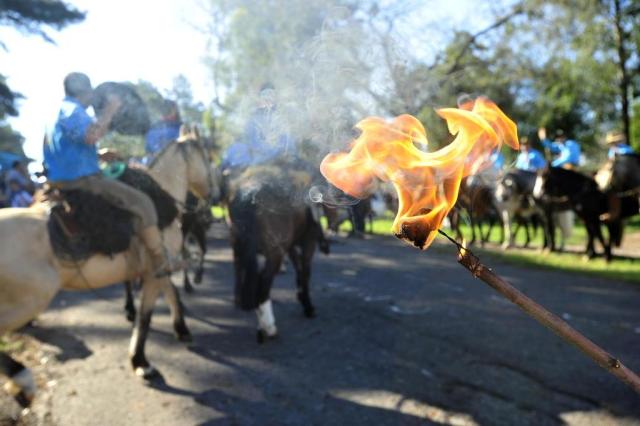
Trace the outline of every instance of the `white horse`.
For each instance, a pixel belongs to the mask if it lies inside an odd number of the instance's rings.
[[[91,290],[139,277],[143,278],[142,294],[138,316],[132,334],[129,353],[135,375],[147,378],[155,374],[155,370],[148,362],[144,353],[145,342],[148,332],[153,308],[158,295],[163,292],[170,307],[176,333],[188,333],[176,291],[168,277],[156,278],[153,273],[151,261],[138,238],[134,237],[127,251],[111,256],[96,254],[81,262],[62,261],[56,257],[52,249],[47,228],[49,214],[47,205],[43,204],[28,208],[0,209],[0,241],[10,242],[11,248],[0,251],[0,335],[20,328],[46,309],[59,290]],[[158,155],[149,170],[153,178],[180,204],[185,202],[188,189],[204,199],[219,195],[219,185],[214,180],[209,155],[201,144],[194,139],[183,142],[174,142]],[[0,373],[10,378],[4,387],[24,406],[34,397],[35,387],[31,372],[4,353],[0,353]],[[180,251],[182,240],[179,224],[177,220],[163,230],[163,240],[171,255],[175,257]]]

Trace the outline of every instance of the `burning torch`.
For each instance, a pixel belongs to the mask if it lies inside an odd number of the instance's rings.
[[[399,207],[391,230],[395,235],[421,249],[427,249],[439,233],[445,236],[458,247],[458,262],[478,278],[493,288],[539,322],[582,351],[599,365],[640,393],[640,377],[611,355],[573,328],[566,322],[526,296],[487,267],[470,251],[439,230],[443,221],[456,202],[461,181],[464,177],[475,174],[489,165],[489,156],[504,143],[514,149],[519,149],[516,124],[491,101],[483,97],[463,103],[459,108],[444,108],[436,111],[447,123],[449,132],[456,137],[450,144],[434,152],[425,152],[418,147],[428,144],[425,129],[417,119],[409,115],[401,115],[390,121],[375,117],[366,118],[355,126],[362,132],[352,143],[348,153],[332,153],[326,156],[319,167],[328,181],[346,193],[357,198],[364,198],[372,192],[378,180],[392,183],[398,195]]]

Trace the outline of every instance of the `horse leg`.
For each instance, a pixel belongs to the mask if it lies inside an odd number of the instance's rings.
[[[608,223],[607,226],[609,237],[608,245],[603,247],[605,247],[605,258],[608,263],[613,259],[612,252],[613,245],[618,246],[621,239],[622,230],[621,229],[623,225],[621,220],[616,220]],[[615,242],[618,241],[618,244]]]
[[[188,260],[186,265],[182,272],[183,274],[183,287],[186,293],[193,293],[194,290],[189,277],[189,269],[190,263]],[[189,231],[185,231],[184,224],[183,225],[183,231],[182,248],[181,250],[183,259],[190,259],[190,254],[187,249],[186,242]]]
[[[503,224],[503,236],[502,249],[505,250],[513,245],[513,236],[511,232],[511,218],[508,210],[506,208],[501,211],[501,213]]]
[[[204,270],[204,264],[205,256],[207,251],[206,236],[206,230],[200,223],[196,233],[196,237],[201,250],[200,255],[199,264],[195,274],[194,281],[196,284],[200,284],[202,281]]]
[[[311,260],[313,256],[315,247],[312,239],[308,238],[305,242],[301,252],[298,251],[296,247],[294,247],[290,250],[289,255],[293,263],[293,259],[295,256],[296,274],[297,297],[303,308],[304,315],[308,318],[312,318],[315,317],[315,309],[311,301],[309,289],[309,285],[311,270]]]
[[[585,221],[585,226],[588,234],[587,238],[587,242],[586,253],[589,259],[591,259],[595,257],[597,253],[596,253],[594,245],[594,241],[596,234],[596,229],[594,229],[594,224],[590,221]]]
[[[126,319],[130,322],[135,322],[136,312],[133,293],[133,284],[130,280],[124,281],[125,291],[125,304],[124,308],[126,315]]]
[[[145,354],[145,345],[150,326],[153,309],[161,290],[162,283],[151,274],[147,274],[143,282],[139,313],[136,319],[135,325],[132,334],[129,351],[130,360],[135,374],[147,380],[157,374],[157,370],[148,363]]]
[[[553,213],[551,209],[547,209],[545,212],[546,225],[545,229],[547,236],[547,244],[548,242],[547,248],[552,252],[556,250],[555,241],[555,228],[554,224]]]
[[[192,336],[186,324],[184,316],[184,307],[180,299],[178,290],[168,277],[161,281],[163,294],[166,301],[169,306],[172,317],[175,335],[178,340],[184,342],[188,342],[192,341]]]
[[[6,353],[0,352],[0,375],[8,376],[8,380],[4,385],[5,391],[10,395],[23,407],[28,407],[35,396],[36,388],[35,381],[30,370],[26,368],[23,364],[15,360]]]
[[[283,257],[276,249],[272,249],[273,253],[266,257],[265,265],[259,276],[259,299],[264,301],[255,309],[258,321],[257,340],[261,345],[267,339],[273,339],[277,337],[277,329],[273,312],[272,303],[270,299],[270,291],[274,278],[280,269],[282,263]]]
[[[475,223],[474,217],[472,212],[469,212],[469,217],[471,233],[471,239],[469,243],[469,245],[473,245],[474,244],[476,240]]]
[[[310,296],[310,286],[311,264],[315,249],[314,241],[309,237],[302,251],[301,264],[301,269],[300,273],[297,277],[298,299],[303,307],[305,316],[308,318],[315,318],[315,308],[312,303]]]
[[[183,287],[186,293],[193,293],[194,289],[191,283],[188,273],[188,267],[185,267],[183,271]]]

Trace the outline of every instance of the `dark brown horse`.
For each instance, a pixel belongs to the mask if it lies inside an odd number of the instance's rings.
[[[235,278],[235,302],[242,310],[255,310],[258,317],[258,341],[278,335],[270,298],[270,292],[274,278],[280,269],[284,257],[288,255],[296,271],[297,297],[303,308],[304,315],[310,319],[316,313],[309,294],[309,284],[311,272],[311,262],[318,242],[322,251],[329,252],[320,226],[313,216],[308,200],[308,189],[311,183],[311,174],[285,163],[271,165],[254,166],[228,177],[224,192],[230,219],[230,235],[234,258]],[[264,264],[260,266],[259,255],[264,256]]]

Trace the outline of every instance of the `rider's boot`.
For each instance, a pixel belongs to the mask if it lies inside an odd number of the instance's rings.
[[[184,262],[181,257],[171,258],[170,254],[163,244],[161,234],[157,226],[151,226],[146,228],[142,231],[141,236],[144,244],[151,256],[152,266],[155,278],[160,278],[168,276],[174,272],[184,268]]]

